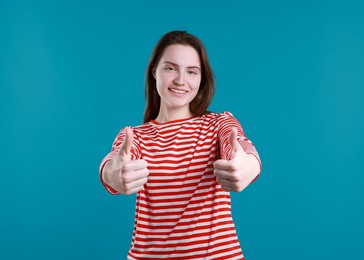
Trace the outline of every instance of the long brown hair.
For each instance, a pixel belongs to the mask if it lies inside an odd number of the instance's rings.
[[[153,75],[163,54],[165,49],[170,45],[179,44],[190,46],[196,50],[199,56],[201,64],[201,81],[198,93],[195,98],[191,101],[190,106],[191,113],[195,116],[201,116],[207,112],[207,109],[211,102],[215,91],[214,84],[214,75],[209,63],[207,53],[203,44],[197,37],[184,31],[171,31],[164,35],[159,41],[154,49],[149,62],[146,73],[145,96],[146,94],[146,105],[143,122],[147,122],[156,118],[158,115],[160,107],[160,97],[157,91],[156,84],[156,80]]]

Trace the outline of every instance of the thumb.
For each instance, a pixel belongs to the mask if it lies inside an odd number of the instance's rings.
[[[238,150],[242,148],[241,147],[237,139],[237,131],[236,127],[233,127],[230,132],[228,140],[229,140],[229,144],[231,148],[231,159],[235,158],[235,156]]]
[[[126,127],[124,131],[125,135],[124,141],[123,142],[120,147],[118,154],[121,158],[122,160],[129,161],[131,160],[131,147],[133,143],[134,136],[133,135],[133,131],[131,127]]]

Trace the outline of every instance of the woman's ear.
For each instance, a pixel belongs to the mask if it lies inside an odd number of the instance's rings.
[[[156,72],[155,74],[156,69],[154,69],[152,70],[152,74],[154,78],[155,80],[156,78]]]

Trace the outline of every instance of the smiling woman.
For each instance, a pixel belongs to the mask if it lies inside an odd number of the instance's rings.
[[[157,89],[158,93],[161,98],[160,108],[158,116],[156,120],[160,122],[166,122],[183,117],[191,117],[192,114],[189,108],[189,104],[196,96],[198,92],[201,80],[199,55],[193,47],[177,44],[179,45],[171,45],[166,48],[162,57],[154,73],[157,84]]]
[[[161,64],[160,60],[165,57],[167,49],[173,48],[174,45],[180,45],[184,49],[189,50],[189,54],[193,56],[196,51],[198,55],[198,61],[190,60],[186,62],[182,54],[183,53],[175,54],[180,58],[188,64],[194,62],[193,68],[197,66],[200,70],[200,78],[201,80],[197,95],[189,104],[189,109],[194,116],[201,116],[206,113],[207,108],[210,104],[214,94],[214,84],[213,73],[208,58],[207,53],[201,41],[193,35],[179,31],[172,31],[162,37],[156,46],[153,52],[147,69],[146,82],[146,94],[147,102],[144,117],[144,122],[147,122],[153,119],[156,119],[159,114],[160,108],[161,98],[157,90],[157,83],[155,75],[158,65]],[[178,68],[174,62],[175,67],[171,66],[173,70]],[[171,62],[170,60],[166,60],[167,62]],[[196,56],[192,58],[196,59]]]
[[[147,70],[146,92],[147,102],[144,118],[144,124],[134,127],[127,127],[121,130],[112,146],[112,150],[102,161],[100,166],[101,182],[111,194],[130,194],[137,193],[134,229],[131,246],[128,255],[128,259],[244,259],[231,213],[230,191],[240,192],[257,178],[261,170],[260,160],[257,152],[250,140],[246,137],[240,124],[229,112],[219,113],[208,112],[207,109],[212,99],[214,91],[213,75],[202,43],[194,36],[183,31],[173,31],[163,36],[155,48]]]

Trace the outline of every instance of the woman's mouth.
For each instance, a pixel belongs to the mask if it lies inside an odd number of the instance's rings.
[[[175,94],[179,96],[186,94],[188,91],[180,89],[173,88],[169,88],[170,91]]]

